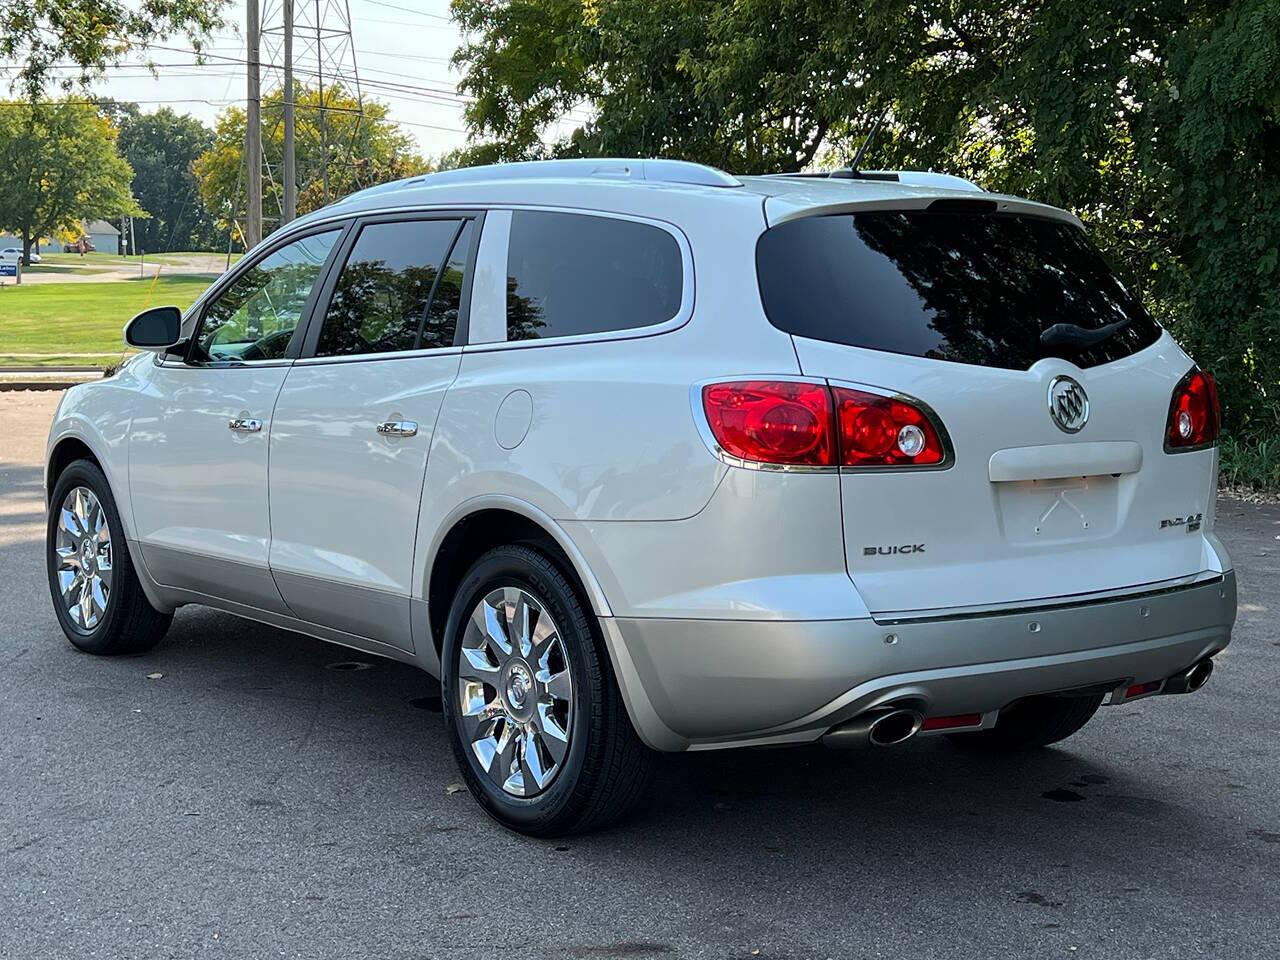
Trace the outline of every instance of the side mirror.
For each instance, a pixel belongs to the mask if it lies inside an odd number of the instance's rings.
[[[132,347],[155,352],[164,352],[181,342],[182,314],[178,307],[172,306],[163,306],[146,310],[133,317],[124,328],[124,342]]]

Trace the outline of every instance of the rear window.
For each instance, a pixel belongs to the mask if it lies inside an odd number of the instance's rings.
[[[663,323],[677,316],[681,304],[683,284],[681,253],[673,235],[658,227],[624,219],[557,212],[515,211],[512,218],[509,243],[507,318],[508,340],[527,340],[627,330]]]
[[[919,357],[1022,370],[1046,357],[1060,357],[1084,368],[1122,358],[1155,342],[1160,329],[1111,271],[1101,255],[1078,228],[1065,223],[1018,215],[895,211],[820,216],[788,222],[764,232],[757,245],[757,267],[763,306],[772,325],[798,336]]]

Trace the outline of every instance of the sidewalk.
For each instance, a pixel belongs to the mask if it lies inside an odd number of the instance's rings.
[[[0,368],[0,392],[27,390],[63,390],[75,384],[100,379],[102,375],[102,369],[86,367],[4,367]]]

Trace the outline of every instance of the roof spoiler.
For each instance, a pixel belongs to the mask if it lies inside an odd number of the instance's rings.
[[[953,175],[928,171],[907,171],[853,170],[848,167],[835,170],[810,173],[790,173],[771,175],[780,177],[797,178],[865,180],[895,182],[910,186],[936,187],[977,192],[985,192],[981,187],[969,180]]]

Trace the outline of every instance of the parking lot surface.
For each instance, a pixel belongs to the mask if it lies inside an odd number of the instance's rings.
[[[695,754],[665,758],[648,803],[626,824],[594,835],[553,842],[529,840],[495,826],[457,785],[458,777],[434,700],[439,684],[414,669],[200,608],[179,611],[167,641],[146,656],[103,660],[79,653],[64,640],[53,617],[44,571],[42,457],[56,393],[0,393],[0,958],[379,958],[704,957],[709,958],[1280,957],[1280,507],[1219,501],[1217,524],[1238,568],[1241,608],[1234,640],[1204,691],[1103,710],[1083,732],[1057,748],[1011,758],[961,753],[937,737],[897,748],[844,753],[815,748]],[[328,667],[353,659],[371,666],[349,672]]]

